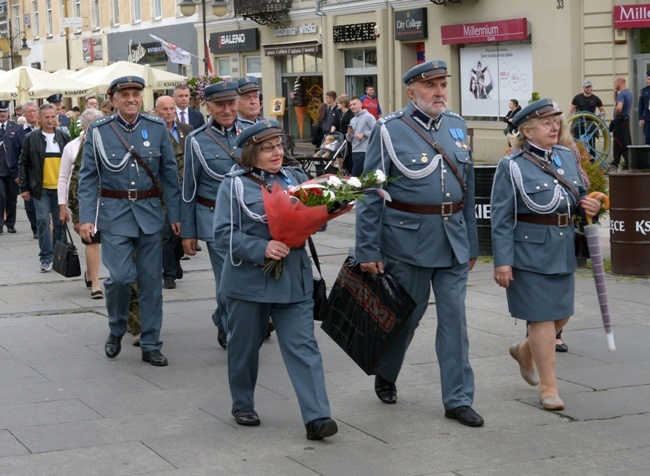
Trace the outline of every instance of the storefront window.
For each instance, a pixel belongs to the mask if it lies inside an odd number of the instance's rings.
[[[640,47],[639,54],[650,54],[650,29],[641,29],[637,31],[639,31],[640,43]]]
[[[216,61],[217,71],[216,71],[218,76],[223,77],[227,77],[229,78],[231,74],[230,63],[230,59],[228,58],[218,58]]]
[[[260,75],[262,71],[261,64],[261,56],[249,56],[245,58],[246,72],[247,75],[253,75],[259,73]]]
[[[345,68],[360,68],[377,67],[377,56],[376,49],[363,49],[361,50],[346,50],[344,54],[345,56]]]
[[[322,67],[322,53],[320,52],[317,54],[307,54],[289,55],[284,57],[285,59],[282,63],[282,73],[315,73],[320,71]]]

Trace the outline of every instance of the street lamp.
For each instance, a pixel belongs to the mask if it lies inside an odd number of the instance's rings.
[[[7,19],[8,27],[8,33],[0,32],[0,51],[2,52],[2,56],[9,54],[11,70],[14,68],[14,42],[19,38],[21,38],[21,46],[18,52],[24,58],[30,55],[31,49],[27,44],[27,40],[25,32],[18,31],[17,35],[12,35],[12,24],[11,19]]]
[[[207,58],[209,53],[207,43],[206,12],[206,0],[201,0],[202,8],[203,43],[204,45],[204,57],[203,59],[206,76],[208,73],[208,62]],[[214,0],[211,6],[213,15],[220,17],[226,15],[228,8],[228,0]],[[195,13],[197,5],[195,0],[182,0],[178,5],[183,16],[190,16]]]

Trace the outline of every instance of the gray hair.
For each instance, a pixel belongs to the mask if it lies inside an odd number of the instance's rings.
[[[32,106],[38,109],[38,105],[36,101],[32,100],[29,100],[22,104],[23,109],[24,109],[29,106]]]
[[[85,128],[94,120],[104,116],[100,109],[88,109],[83,112],[80,117],[82,128],[86,129]]]

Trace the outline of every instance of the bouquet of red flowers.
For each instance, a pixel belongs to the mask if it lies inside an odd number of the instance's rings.
[[[357,178],[337,175],[324,175],[286,190],[276,184],[269,193],[263,193],[265,211],[270,232],[273,239],[280,241],[290,247],[301,247],[311,235],[324,226],[327,222],[352,210],[357,199],[363,199],[367,191],[375,191],[390,202],[390,195],[381,188],[387,181],[384,173],[378,170],[374,172],[369,172]],[[278,280],[282,271],[282,261],[267,259],[262,269],[267,276],[273,273]]]

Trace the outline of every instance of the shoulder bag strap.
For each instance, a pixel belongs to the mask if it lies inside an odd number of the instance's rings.
[[[323,277],[322,272],[320,266],[318,254],[314,243],[311,237],[309,237],[308,240],[308,244],[312,258],[321,278]]]
[[[538,159],[533,156],[529,151],[523,149],[523,157],[538,167],[546,173],[554,178],[572,193],[575,197],[578,202],[580,201],[578,191],[565,179],[545,164]]]
[[[438,143],[433,141],[432,138],[423,133],[409,116],[403,115],[400,118],[410,127],[423,139],[435,149],[443,158],[452,170],[461,186],[463,195],[462,202],[465,202],[467,191],[467,187],[457,167],[442,146]]]
[[[154,186],[158,186],[158,181],[151,170],[146,164],[134,147],[128,143],[117,126],[114,121],[110,121],[110,125],[120,140],[127,149],[130,154],[134,157],[140,166],[142,166],[153,182]]]
[[[211,129],[210,125],[207,125],[205,129],[204,129],[208,136],[214,140],[222,149],[226,151],[233,160],[239,165],[241,165],[241,161],[232,150],[221,141],[215,133]]]

